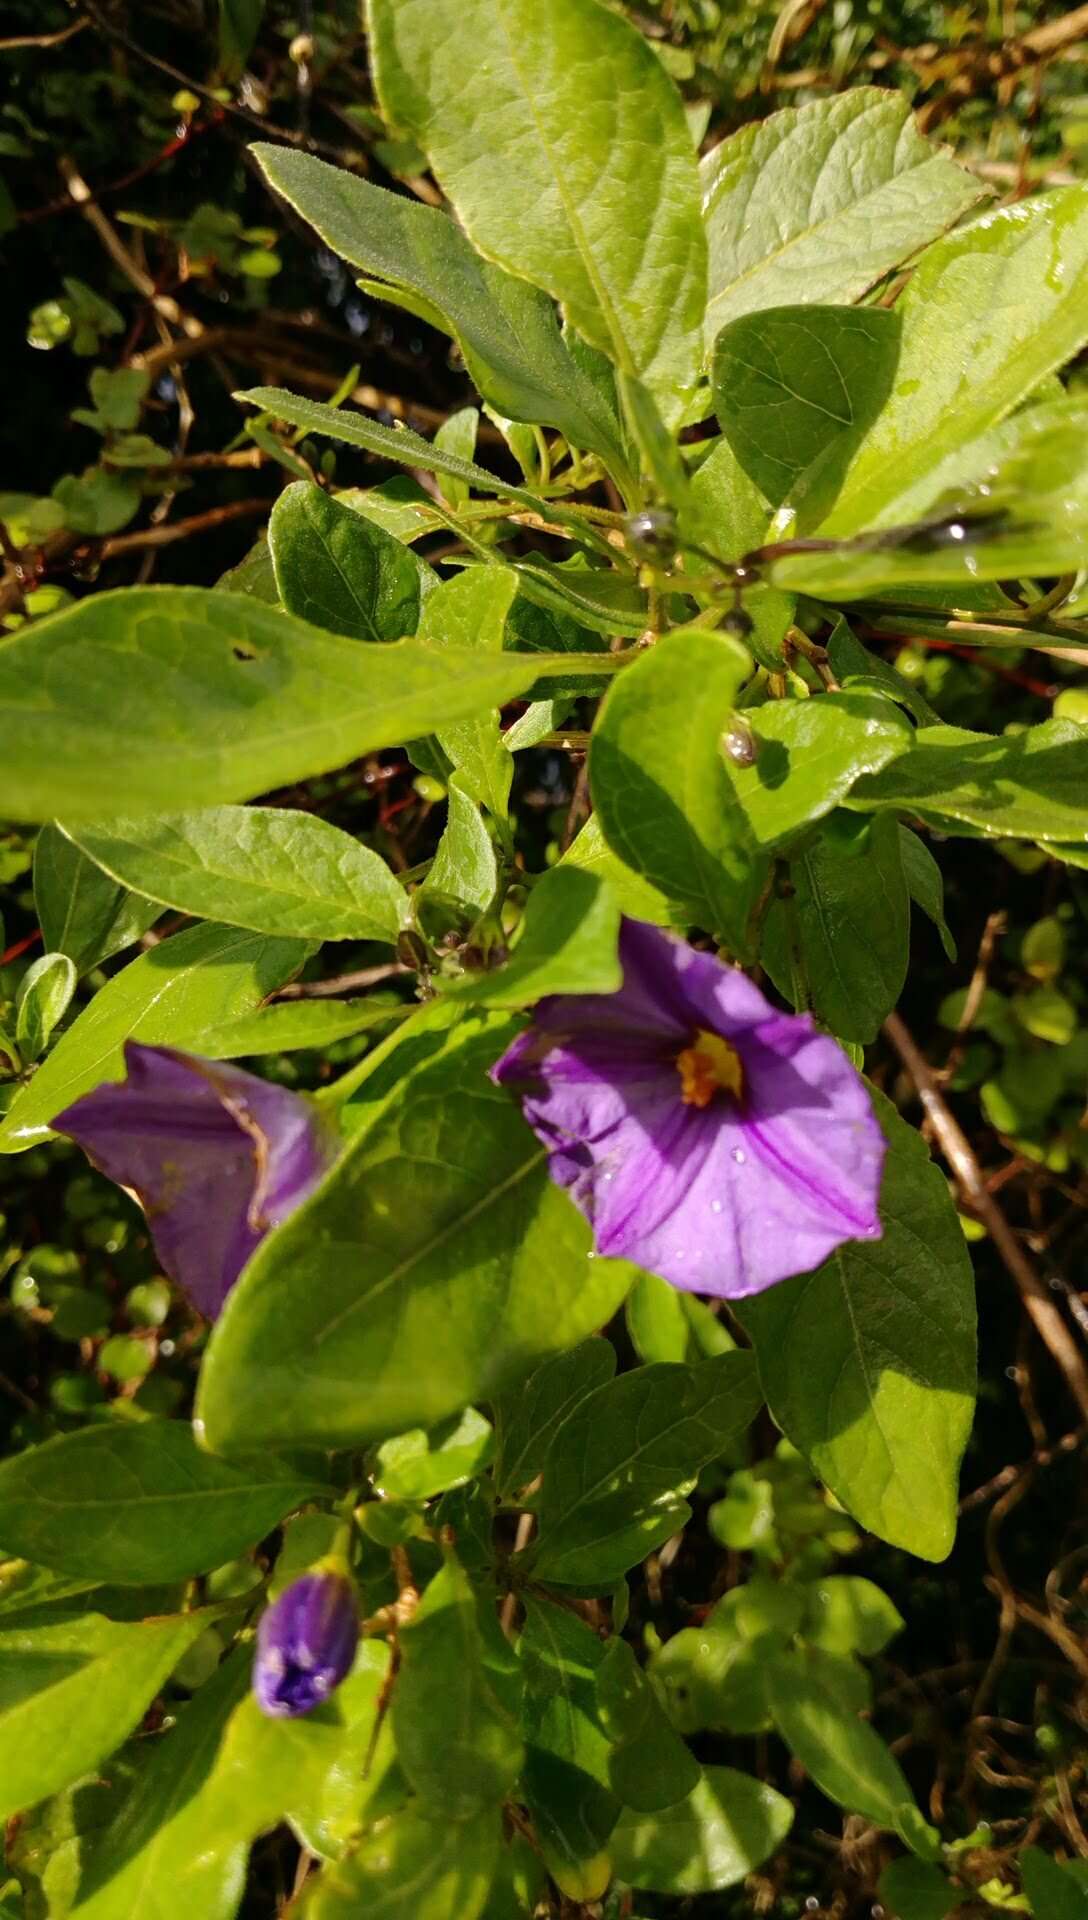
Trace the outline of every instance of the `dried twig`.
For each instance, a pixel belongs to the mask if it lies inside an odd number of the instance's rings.
[[[412,970],[398,961],[378,965],[322,980],[305,982],[292,982],[279,990],[270,997],[276,1001],[297,999],[331,997],[367,988],[390,978],[407,975]]]
[[[1055,1302],[1035,1272],[987,1186],[971,1146],[944,1099],[932,1071],[901,1017],[893,1012],[884,1023],[884,1031],[912,1079],[933,1132],[968,1204],[985,1226],[1002,1261],[1018,1287],[1024,1305],[1038,1333],[1060,1369],[1080,1413],[1088,1420],[1088,1366]]]

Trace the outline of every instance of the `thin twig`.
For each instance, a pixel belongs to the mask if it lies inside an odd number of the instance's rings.
[[[49,34],[16,36],[0,39],[0,53],[33,48],[49,49],[61,45],[75,36],[92,24],[89,17],[82,17],[63,29]]]
[[[128,552],[170,545],[239,518],[263,515],[268,511],[268,499],[250,499],[225,505],[174,523],[157,526],[127,534],[113,536],[103,541],[97,555],[103,562]]]
[[[1051,1295],[1035,1273],[1020,1244],[987,1187],[976,1156],[939,1089],[931,1069],[899,1014],[893,1013],[885,1020],[883,1029],[913,1081],[924,1110],[943,1153],[955,1175],[965,1199],[986,1228],[999,1255],[1018,1288],[1025,1308],[1039,1335],[1064,1376],[1070,1392],[1081,1414],[1088,1420],[1088,1367]]]
[[[271,996],[274,1001],[330,997],[367,988],[390,978],[407,975],[412,970],[398,961],[379,965],[319,981],[289,983]]]

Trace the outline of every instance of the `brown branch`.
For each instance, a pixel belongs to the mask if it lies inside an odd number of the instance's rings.
[[[404,976],[413,970],[398,962],[390,962],[323,980],[290,983],[271,996],[273,1001],[331,997],[367,988],[390,978]]]
[[[109,256],[131,285],[146,299],[163,319],[180,326],[188,337],[195,340],[205,333],[204,325],[194,316],[185,313],[172,297],[161,294],[151,278],[138,263],[94,200],[91,190],[70,158],[62,155],[58,163],[70,196],[97,235]]]
[[[103,541],[97,556],[104,562],[129,552],[170,545],[233,520],[265,514],[269,507],[268,499],[251,499],[225,505],[179,521],[109,538]]]
[[[25,49],[37,48],[48,49],[61,45],[75,36],[92,24],[89,17],[83,17],[61,30],[49,34],[16,36],[0,39],[0,53]]]
[[[1076,1451],[1088,1437],[1088,1428],[1082,1427],[1068,1432],[1053,1444],[1037,1449],[1026,1462],[1006,1466],[986,1482],[960,1500],[958,1511],[961,1516],[989,1500],[1023,1478],[1032,1474],[1039,1468],[1045,1468]]]
[[[910,1076],[940,1148],[953,1171],[965,1200],[986,1228],[998,1254],[1018,1288],[1024,1306],[1040,1336],[1063,1375],[1081,1415],[1088,1419],[1088,1368],[1078,1346],[1052,1297],[1039,1279],[988,1188],[973,1150],[944,1099],[929,1065],[899,1014],[891,1013],[882,1028]]]

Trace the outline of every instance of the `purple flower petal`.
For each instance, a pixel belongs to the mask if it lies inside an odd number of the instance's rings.
[[[780,1014],[744,975],[648,926],[625,922],[620,940],[625,982],[615,995],[560,996],[540,1003],[530,1027],[497,1063],[492,1076],[522,1092],[525,1117],[551,1152],[551,1176],[566,1187],[593,1227],[598,1252],[629,1258],[685,1289],[738,1298],[818,1265],[846,1239],[880,1235],[877,1202],[885,1145],[863,1082],[834,1040],[816,1031],[810,1018]],[[702,1042],[701,1080],[681,1070]]]
[[[101,1086],[57,1116],[52,1126],[77,1141],[100,1171],[135,1194],[145,1210],[161,1265],[205,1316],[215,1318],[238,1275],[268,1230],[288,1217],[314,1187],[332,1158],[332,1146],[312,1105],[306,1099],[231,1066],[205,1061],[170,1049],[126,1043],[126,1082]]]
[[[252,1686],[260,1709],[270,1717],[299,1717],[324,1702],[352,1668],[358,1640],[358,1619],[355,1593],[350,1581],[338,1572],[317,1568],[295,1580],[262,1616],[258,1629]]]

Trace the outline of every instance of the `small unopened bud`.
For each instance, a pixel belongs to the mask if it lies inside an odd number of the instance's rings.
[[[298,33],[289,44],[288,53],[292,63],[299,67],[307,65],[313,58],[315,50],[314,40],[309,33]]]
[[[321,1704],[345,1678],[353,1664],[358,1638],[358,1616],[355,1590],[346,1575],[320,1565],[293,1582],[264,1614],[259,1624],[252,1687],[259,1707],[269,1717],[300,1717]]]

